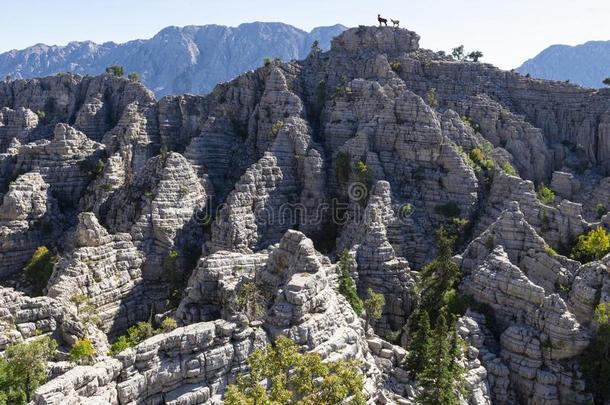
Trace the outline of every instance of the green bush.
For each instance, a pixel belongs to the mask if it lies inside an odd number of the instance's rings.
[[[137,345],[146,339],[152,337],[155,333],[151,323],[149,322],[138,322],[137,324],[129,328],[127,332],[129,340],[131,341],[133,345]]]
[[[273,60],[271,59],[273,58],[268,57],[264,58],[263,63],[264,61],[264,66],[268,66],[272,64]]]
[[[178,327],[176,320],[170,317],[166,317],[162,322],[161,324],[160,331],[163,333],[167,333],[172,331]]]
[[[367,294],[368,298],[364,302],[364,308],[366,312],[366,317],[367,323],[371,324],[371,320],[378,320],[381,318],[385,304],[385,298],[383,294],[374,292],[371,288],[367,288]]]
[[[478,165],[483,168],[489,170],[493,168],[494,164],[493,160],[488,159],[486,155],[482,149],[476,146],[469,154],[470,158]]]
[[[601,259],[605,255],[610,252],[610,237],[603,227],[599,226],[585,234],[579,236],[576,244],[572,250],[571,255],[572,258],[583,263]]]
[[[368,171],[368,166],[361,160],[359,160],[356,164],[355,168],[357,173],[362,176],[363,175],[365,175]]]
[[[338,152],[336,156],[335,168],[335,172],[337,180],[341,183],[345,183],[349,180],[350,168],[350,160],[348,155],[344,152]]]
[[[364,308],[364,304],[358,295],[354,281],[349,272],[349,265],[351,258],[347,250],[344,250],[339,258],[338,266],[340,270],[340,273],[338,281],[338,290],[346,299],[357,315],[362,315]]]
[[[124,69],[123,66],[119,65],[113,65],[106,68],[106,73],[109,74],[113,75],[117,77],[122,77],[124,73]]]
[[[139,82],[140,80],[139,74],[135,72],[131,72],[130,74],[129,72],[128,79],[132,82]]]
[[[435,207],[435,212],[440,215],[442,215],[449,218],[453,218],[458,217],[461,213],[461,211],[459,207],[456,202],[452,201],[451,201],[444,204],[438,205]]]
[[[550,205],[554,203],[555,199],[555,195],[554,191],[550,188],[544,185],[544,183],[541,183],[537,191],[537,197],[539,201],[546,205]]]
[[[47,376],[47,362],[53,358],[57,348],[57,343],[52,339],[48,337],[41,337],[29,343],[17,343],[7,347],[2,358],[0,358],[0,401],[3,400],[5,404],[18,405],[24,405],[32,400],[31,395],[39,386],[46,382]]]
[[[481,128],[480,125],[471,118],[467,116],[463,116],[461,117],[463,122],[471,127],[476,133],[480,133],[481,132]]]
[[[265,314],[265,306],[264,304],[265,300],[258,287],[255,282],[245,282],[238,289],[235,301],[236,310],[246,315],[250,321],[261,320]]]
[[[610,77],[606,78],[605,78],[602,83],[606,85],[606,86],[610,86]]]
[[[499,164],[500,168],[507,174],[513,176],[517,176],[517,173],[515,168],[509,162],[505,161],[501,161]]]
[[[402,68],[401,65],[400,61],[396,60],[395,60],[390,63],[390,65],[391,69],[395,72],[400,72]]]
[[[112,344],[110,350],[110,355],[113,356],[133,346],[132,342],[131,342],[127,336],[123,335],[117,338]]]
[[[299,347],[287,337],[280,336],[274,344],[255,351],[248,359],[249,372],[238,376],[237,383],[228,386],[224,400],[226,405],[283,404],[336,404],[349,403],[353,405],[365,405],[366,401],[363,389],[363,377],[358,362],[351,360],[344,360],[323,362],[318,353],[299,353]]]
[[[92,343],[86,336],[85,338],[77,340],[72,347],[70,351],[69,357],[70,361],[78,364],[85,365],[92,364],[95,351]]]
[[[464,47],[465,46],[461,45],[457,47],[452,49],[452,54],[451,52],[452,57],[456,60],[463,60],[464,58]]]
[[[33,285],[36,295],[42,295],[44,288],[46,288],[47,283],[53,272],[54,267],[58,260],[57,256],[53,255],[45,245],[38,247],[29,261],[23,269],[27,280]]]

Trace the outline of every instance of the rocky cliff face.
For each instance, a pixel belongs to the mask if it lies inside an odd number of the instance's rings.
[[[0,77],[25,78],[45,76],[65,72],[83,75],[99,75],[109,66],[116,64],[123,65],[127,72],[138,72],[143,82],[159,96],[184,93],[200,94],[210,92],[217,83],[229,80],[244,72],[261,66],[264,58],[279,58],[283,60],[301,59],[307,56],[314,41],[318,41],[321,48],[327,51],[331,39],[347,28],[341,25],[314,28],[310,33],[286,24],[254,22],[234,27],[215,25],[179,27],[167,27],[149,39],[132,41],[120,44],[109,42],[98,44],[89,41],[81,42],[72,42],[64,46],[52,46],[38,44],[23,50],[14,50],[0,54]]]
[[[594,332],[593,308],[609,299],[607,258],[584,265],[555,252],[566,252],[576,237],[595,226],[608,226],[608,216],[597,219],[594,199],[609,205],[610,92],[530,79],[483,64],[457,61],[419,47],[419,36],[405,29],[359,27],[334,38],[329,52],[314,50],[303,61],[274,62],[218,86],[207,96],[168,96],[159,101],[142,85],[108,75],[93,77],[67,75],[0,83],[0,193],[0,277],[8,302],[0,330],[0,350],[10,342],[28,340],[40,333],[53,335],[64,349],[86,335],[95,338],[96,364],[78,367],[66,365],[35,393],[35,404],[86,403],[153,403],[192,404],[221,402],[225,389],[246,366],[248,353],[284,334],[305,350],[318,352],[324,359],[359,359],[370,403],[413,403],[420,389],[405,361],[406,349],[391,343],[410,339],[403,331],[418,302],[419,271],[435,257],[434,231],[442,226],[461,236],[454,259],[463,273],[458,290],[489,310],[486,317],[471,308],[457,323],[465,347],[459,361],[465,368],[466,388],[461,400],[474,404],[584,404],[591,399],[578,363]],[[338,255],[347,253],[350,273],[362,297],[369,288],[386,296],[380,318],[367,325],[338,291]],[[157,321],[173,316],[180,328],[152,337],[114,357],[106,356],[108,343],[138,321]],[[58,257],[42,297],[26,297],[30,285],[21,270],[37,247],[45,246]],[[244,285],[255,285],[264,304],[254,320],[236,309],[235,299]],[[544,182],[558,191],[551,205],[538,201],[535,188]]]

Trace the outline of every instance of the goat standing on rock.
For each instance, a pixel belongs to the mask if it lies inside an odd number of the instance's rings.
[[[378,19],[379,25],[381,28],[382,24],[386,24],[384,25],[387,26],[387,19],[381,17],[379,13],[378,15]]]
[[[393,27],[399,27],[400,25],[400,21],[398,20],[390,19],[393,25]]]

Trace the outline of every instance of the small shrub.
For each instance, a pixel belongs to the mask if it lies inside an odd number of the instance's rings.
[[[442,215],[446,217],[451,218],[459,217],[461,211],[459,207],[456,202],[452,201],[451,201],[444,204],[438,205],[435,208],[435,212],[440,215]]]
[[[54,267],[58,260],[58,258],[52,254],[46,246],[39,246],[36,250],[30,260],[23,269],[27,280],[33,285],[36,294],[41,295],[49,280],[53,272]]]
[[[335,172],[337,180],[341,183],[345,183],[349,180],[350,166],[350,160],[348,155],[344,152],[338,152],[336,157],[335,168]]]
[[[264,66],[268,66],[272,64],[272,58],[266,57],[263,62],[264,62]]]
[[[487,158],[486,155],[481,148],[477,147],[475,147],[470,153],[470,157],[476,164],[485,169],[489,170],[493,168],[494,164],[493,160]]]
[[[133,346],[132,342],[131,342],[127,336],[123,335],[124,336],[119,336],[111,346],[109,355],[113,356]]]
[[[356,163],[355,167],[356,171],[359,175],[365,175],[368,171],[368,166],[361,160],[360,160]]]
[[[476,122],[472,120],[473,119],[467,116],[463,116],[461,117],[463,122],[471,127],[476,133],[480,133],[481,132],[481,128],[479,124]]]
[[[401,63],[397,60],[395,60],[390,63],[390,65],[391,69],[395,72],[400,72],[402,68],[401,65]]]
[[[351,259],[347,250],[344,250],[340,256],[338,264],[340,271],[338,282],[338,290],[346,299],[357,315],[361,315],[364,309],[364,304],[358,295],[354,281],[349,273],[349,266]]]
[[[46,113],[44,111],[40,111],[40,110],[36,112],[36,114],[40,122],[44,122],[46,117]]]
[[[553,257],[557,256],[557,252],[550,246],[546,244],[545,243],[544,249],[548,256]]]
[[[319,50],[319,42],[318,40],[314,40],[311,46],[311,50]]]
[[[280,120],[279,120],[272,126],[271,133],[273,137],[276,137],[280,131],[284,126],[284,122]]]
[[[382,315],[383,308],[385,305],[385,298],[383,294],[374,292],[371,288],[367,288],[367,294],[368,298],[364,302],[364,308],[366,312],[366,321],[370,324],[371,320],[379,320]]]
[[[406,217],[410,216],[413,212],[414,208],[412,204],[408,203],[406,203],[400,207],[400,213],[402,217]]]
[[[544,185],[544,183],[541,183],[538,189],[537,193],[537,197],[539,201],[546,205],[550,205],[554,203],[555,199],[555,195],[554,191],[550,188]]]
[[[128,337],[130,341],[134,345],[135,345],[154,335],[154,330],[150,322],[138,322],[137,324],[129,328],[127,332]]]
[[[119,65],[113,65],[106,68],[106,73],[109,74],[113,75],[117,77],[122,77],[124,73],[124,69],[123,66]]]
[[[246,282],[239,287],[235,301],[235,306],[237,311],[246,315],[250,321],[261,320],[265,314],[265,306],[264,304],[265,300],[258,287],[254,282]]]
[[[131,82],[139,82],[140,80],[139,74],[135,72],[131,72],[133,73],[129,73],[128,78]]]
[[[72,347],[70,351],[69,357],[70,361],[78,364],[85,365],[92,364],[95,353],[92,342],[86,337],[85,338],[77,340]]]
[[[177,324],[176,320],[170,317],[166,317],[162,322],[160,328],[161,332],[166,333],[170,332],[175,329],[177,328]]]
[[[606,78],[605,78],[602,83],[607,86],[610,86],[610,77]]]
[[[595,260],[599,260],[609,252],[610,252],[610,237],[603,227],[600,226],[594,229],[593,229],[584,235],[580,235],[577,242],[572,251],[571,256],[574,259],[584,263]]]
[[[501,161],[499,164],[500,168],[507,174],[513,176],[517,176],[517,174],[516,170],[509,162],[505,161]]]

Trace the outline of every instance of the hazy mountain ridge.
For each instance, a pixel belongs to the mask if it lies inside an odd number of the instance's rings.
[[[538,78],[563,81],[568,80],[573,83],[592,88],[603,88],[602,80],[610,76],[610,41],[590,41],[577,46],[559,45],[552,45],[533,58],[528,60],[517,69],[518,72],[531,75]]]
[[[23,50],[13,50],[0,54],[0,77],[27,78],[45,76],[63,72],[94,75],[102,73],[106,67],[112,64],[119,64],[125,66],[125,72],[138,72],[143,82],[159,96],[180,93],[208,93],[217,83],[229,80],[242,73],[260,66],[266,56],[285,60],[302,59],[307,55],[313,42],[318,39],[321,49],[328,50],[331,39],[347,28],[341,25],[314,28],[310,33],[286,24],[255,22],[232,27],[218,25],[167,27],[148,40],[135,40],[119,44],[112,42],[97,44],[91,41],[71,42],[64,46],[53,46],[38,44]]]

